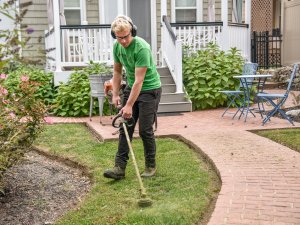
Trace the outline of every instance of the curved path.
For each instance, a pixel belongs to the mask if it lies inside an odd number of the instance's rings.
[[[230,114],[221,119],[222,109],[210,110],[200,111],[171,116],[158,116],[158,129],[155,135],[170,135],[175,134],[194,144],[210,158],[216,167],[220,175],[222,182],[222,186],[212,215],[208,224],[213,225],[231,224],[240,225],[244,224],[267,225],[300,225],[300,154],[290,149],[265,138],[252,134],[249,130],[261,129],[288,128],[294,127],[285,120],[274,118],[263,127],[261,125],[261,119],[258,114],[255,119],[250,115],[246,123],[242,120],[232,120]],[[102,120],[105,126],[99,124],[99,117],[93,117],[93,121],[90,121],[86,118],[54,118],[54,122],[85,122],[104,139],[118,138],[111,134],[116,130],[110,126],[111,121],[110,117],[104,117]],[[295,123],[296,127],[300,127],[300,123]]]

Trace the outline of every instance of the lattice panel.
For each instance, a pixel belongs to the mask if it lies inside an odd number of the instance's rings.
[[[252,6],[251,21],[251,25],[252,31],[272,31],[273,17],[272,13],[273,11],[273,0],[252,0],[251,2]]]

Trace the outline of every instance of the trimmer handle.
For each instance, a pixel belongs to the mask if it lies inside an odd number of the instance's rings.
[[[121,114],[119,114],[113,119],[112,124],[112,126],[116,128],[120,128],[124,122],[128,127],[129,127],[133,126],[135,122],[134,118],[132,117],[129,119],[124,119]]]

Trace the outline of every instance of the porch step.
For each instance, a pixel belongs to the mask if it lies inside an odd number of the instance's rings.
[[[170,72],[168,68],[166,67],[158,67],[157,70],[161,77],[162,76],[171,76],[172,77]]]
[[[160,102],[162,103],[175,102],[185,102],[187,99],[186,95],[184,94],[186,93],[162,93],[161,100]]]
[[[176,93],[176,85],[172,76],[169,70],[170,69],[163,67],[165,68],[157,68],[158,71],[160,75],[162,86],[162,94],[160,103],[158,109],[158,113],[164,113],[183,112],[187,112],[192,111],[192,104],[190,100],[186,97],[186,93]]]
[[[188,112],[192,111],[192,104],[189,102],[171,102],[167,103],[160,103],[158,109],[158,113],[163,113],[180,112]]]
[[[175,93],[176,91],[176,85],[174,84],[162,84],[162,93]]]
[[[175,84],[175,83],[172,77],[170,76],[163,75],[165,76],[160,76],[161,82],[163,84]]]

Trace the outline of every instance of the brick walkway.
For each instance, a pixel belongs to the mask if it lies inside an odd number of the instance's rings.
[[[247,224],[264,225],[300,225],[300,154],[288,148],[252,133],[248,130],[262,129],[287,128],[293,127],[288,121],[274,118],[263,127],[261,125],[261,119],[258,113],[255,119],[250,114],[246,123],[242,120],[232,120],[230,114],[221,119],[221,115],[224,109],[219,109],[215,110],[210,110],[200,111],[171,116],[160,116],[158,119],[158,129],[155,135],[177,135],[197,146],[205,154],[211,159],[219,173],[222,181],[222,186],[216,204],[214,211],[208,225],[236,224],[237,225]],[[66,118],[54,118],[54,122],[85,122],[105,140],[118,137],[111,134],[116,130],[110,126],[111,122],[110,117],[103,117],[104,126],[99,124],[99,117],[94,117],[91,122],[86,118],[78,118],[74,119]],[[296,127],[300,127],[300,123],[295,123]]]

